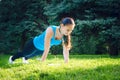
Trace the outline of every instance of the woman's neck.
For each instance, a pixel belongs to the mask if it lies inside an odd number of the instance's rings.
[[[63,36],[61,32],[61,27],[57,28],[55,39],[56,38],[58,40],[62,39]]]

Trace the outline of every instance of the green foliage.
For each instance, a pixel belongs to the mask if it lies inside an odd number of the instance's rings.
[[[109,19],[104,19],[88,20],[85,21],[81,20],[83,21],[77,20],[76,22],[77,24],[73,35],[75,36],[79,36],[79,38],[74,38],[75,42],[72,42],[76,45],[74,46],[77,47],[77,51],[79,51],[83,53],[87,51],[89,52],[86,53],[91,53],[90,51],[88,50],[92,49],[90,50],[94,52],[91,52],[94,53],[95,53],[97,46],[100,46],[101,43],[103,45],[110,42],[111,44],[113,43],[117,43],[118,45],[117,41],[118,42],[120,36],[119,33],[119,26],[115,26],[117,27],[113,26],[116,25],[116,19],[107,18]],[[114,40],[113,42],[113,39],[111,43],[110,40],[111,38],[117,38],[115,39]],[[77,44],[76,42],[80,42],[82,44]],[[105,46],[102,48],[104,49],[107,47]],[[97,52],[99,49],[98,47]],[[90,46],[94,46],[95,47],[93,47]],[[93,40],[90,39],[92,38]],[[91,47],[92,48],[88,48],[90,47]],[[93,38],[94,36],[94,40]],[[104,53],[106,53],[105,51]]]
[[[4,0],[0,1],[0,41],[0,46],[2,46],[0,52],[6,53],[10,52],[11,53],[15,52],[16,48],[18,48],[21,44],[21,36],[23,32],[27,30],[26,34],[27,39],[36,36],[34,35],[38,35],[45,30],[48,25],[59,25],[60,20],[65,17],[71,17],[75,18],[76,26],[72,34],[73,42],[72,40],[73,47],[71,51],[71,52],[78,53],[94,53],[96,54],[101,53],[99,54],[106,53],[112,53],[110,52],[117,54],[120,49],[120,27],[119,29],[120,23],[120,13],[119,15],[120,9],[120,0],[31,0],[22,0],[18,1],[12,0]],[[60,49],[55,49],[58,47],[53,47],[52,51],[56,53],[54,50],[58,50],[57,51],[61,50],[61,46],[59,46]]]
[[[43,13],[44,10],[43,9],[45,1],[35,0],[34,1],[28,0],[27,1],[25,0],[16,1],[12,0],[12,1],[10,0],[6,1],[2,0],[0,3],[0,31],[1,29],[0,36],[1,36],[0,39],[1,45],[0,43],[1,48],[0,52],[7,53],[16,53],[17,49],[20,48],[22,41],[21,42],[22,37],[21,37],[23,32],[26,31],[25,37],[28,39],[35,36],[39,34],[43,31],[44,31],[47,26],[46,25],[48,24],[46,20],[47,20],[47,18]]]
[[[78,48],[80,52],[80,53],[87,54],[87,53],[91,54],[95,54],[96,50],[96,45],[97,43],[93,37],[91,37],[88,41],[86,40],[87,41],[82,40],[80,45],[82,46],[78,46]]]
[[[50,52],[51,53],[55,55],[62,54],[63,53],[63,49],[62,45],[58,45],[60,46],[55,46],[51,47]]]
[[[119,43],[120,42],[119,35],[120,30],[119,27],[119,23],[118,23],[120,18],[119,15],[119,11],[120,5],[119,7],[120,1],[116,0],[65,0],[56,2],[58,1],[56,0],[52,0],[52,2],[50,3],[44,8],[45,10],[44,14],[48,16],[49,18],[49,22],[52,23],[57,20],[58,21],[63,17],[70,16],[68,17],[72,17],[76,19],[76,26],[74,31],[72,35],[73,35],[73,47],[74,45],[72,52],[75,52],[82,53],[87,51],[88,52],[90,51],[87,49],[90,49],[87,44],[91,44],[94,46],[93,49],[91,47],[91,52],[92,50],[95,51],[91,53],[98,53],[96,52],[107,53],[108,51],[106,48],[108,45],[110,50],[110,48],[109,44],[112,45],[112,44],[114,45],[118,44],[119,44],[118,47],[117,45],[118,49],[120,44]],[[93,41],[91,41],[91,37],[92,38],[94,37]],[[99,47],[96,46],[101,46],[101,48]],[[56,7],[54,7],[55,5],[56,3]],[[101,50],[102,48],[103,50],[103,51]],[[93,43],[90,43],[91,42]],[[99,51],[100,50],[102,51]]]

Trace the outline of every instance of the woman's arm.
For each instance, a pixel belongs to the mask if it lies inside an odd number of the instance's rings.
[[[69,62],[69,50],[64,44],[63,46],[63,50],[64,62],[67,63]]]
[[[44,51],[42,57],[41,61],[42,60],[43,62],[46,58],[48,54],[50,47],[50,41],[53,35],[53,31],[51,27],[49,27],[48,29],[47,27],[45,39],[44,43],[45,41],[44,46]]]

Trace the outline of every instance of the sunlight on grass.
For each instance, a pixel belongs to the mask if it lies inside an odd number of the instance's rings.
[[[41,62],[35,58],[29,60],[30,63],[28,64],[22,64],[22,60],[20,59],[19,59],[15,61],[16,63],[11,65],[10,63],[9,65],[7,61],[9,57],[8,55],[1,55],[0,58],[0,80],[120,80],[120,58],[110,58],[109,56],[105,55],[70,55],[70,60],[69,64],[65,64],[63,59],[62,55],[52,56],[54,55],[49,55],[47,60],[43,63],[44,62]]]

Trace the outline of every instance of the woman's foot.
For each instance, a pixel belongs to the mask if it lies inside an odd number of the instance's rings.
[[[12,56],[10,56],[9,59],[9,63],[12,64],[15,62],[12,60]]]
[[[29,63],[25,58],[24,56],[23,59],[22,57],[23,63],[28,64]]]

